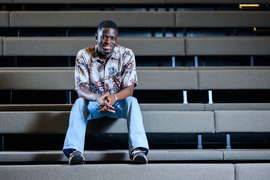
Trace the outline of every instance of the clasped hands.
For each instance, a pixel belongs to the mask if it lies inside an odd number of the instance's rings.
[[[115,96],[113,95],[111,95],[107,93],[105,94],[101,97],[102,99],[102,103],[99,104],[100,109],[101,108],[98,112],[99,113],[101,113],[107,111],[113,113],[115,113],[113,105],[116,101]]]

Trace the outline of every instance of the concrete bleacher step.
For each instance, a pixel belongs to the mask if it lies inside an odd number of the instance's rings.
[[[95,37],[16,37],[7,37],[3,39],[3,55],[6,56],[75,56],[80,49],[88,47],[92,45],[96,44]],[[132,49],[137,56],[154,56],[152,55],[161,56],[172,56],[170,55],[185,56],[185,39],[180,37],[123,37],[119,37],[117,43],[121,45]],[[16,53],[12,52],[14,48],[18,49]],[[168,46],[171,46],[175,48],[166,49]],[[154,44],[156,47],[152,48]],[[39,48],[36,46],[41,46]]]
[[[154,70],[138,69],[137,71],[139,79],[144,79],[136,89],[137,90],[244,90],[256,90],[269,89],[270,85],[268,82],[270,72],[269,68],[263,69],[251,68],[248,70],[179,70],[174,69],[174,70],[165,69],[158,71]],[[58,69],[58,70],[23,70],[20,67],[20,70],[4,69],[0,70],[0,89],[3,90],[74,90],[74,70],[64,68],[63,70]],[[164,82],[164,84],[159,82]]]
[[[265,160],[269,161],[270,159],[270,149],[219,149],[219,151],[222,151],[223,155],[224,161],[265,161]]]
[[[216,103],[212,104],[194,103],[185,104],[181,103],[139,103],[140,107],[142,111],[206,111],[227,110],[270,110],[270,103]],[[70,111],[73,105],[74,104],[1,104],[0,107],[0,111]]]
[[[55,69],[53,70],[26,70],[0,70],[0,89],[3,90],[74,90],[74,70],[64,68],[64,70]],[[196,70],[162,70],[158,72],[155,70],[137,70],[138,78],[144,79],[136,89],[141,90],[176,90],[183,89],[190,90],[190,89],[194,90],[198,89],[198,78]],[[165,85],[159,82],[167,83]]]
[[[208,161],[206,162],[213,161],[211,162],[218,161],[223,161],[223,152],[212,149],[152,149],[148,155],[149,162],[169,162],[173,163],[189,161],[188,162],[200,161],[203,162]],[[2,164],[9,163],[28,163],[32,164],[47,163],[67,163],[68,161],[63,152],[59,150],[53,151],[4,151],[0,152],[0,158]],[[88,150],[84,152],[84,155],[87,163],[107,163],[118,162],[116,163],[130,162],[128,150]]]
[[[270,175],[270,171],[269,170],[270,168],[270,164],[264,163],[253,163],[251,164],[235,164],[235,179],[240,180],[249,180],[253,179],[260,180],[264,180],[269,179]]]
[[[192,103],[188,104],[178,103],[139,103],[140,107],[142,111],[204,111],[205,107],[205,105],[201,103]],[[74,104],[1,104],[0,107],[0,111],[70,111],[73,105]]]
[[[208,112],[204,111],[142,111],[142,115],[144,119],[144,124],[146,132],[151,133],[214,133],[214,113],[209,111]],[[0,133],[5,134],[13,133],[18,134],[22,133],[31,134],[39,133],[56,134],[66,133],[68,127],[69,111],[5,111],[0,113]],[[96,133],[127,133],[126,119],[113,119],[103,118],[103,119],[88,121],[88,125],[87,132]]]
[[[79,165],[75,166],[63,165],[18,165],[0,166],[0,179],[4,180],[11,179],[18,179],[22,180],[27,179],[36,179],[41,180],[46,179],[56,179],[60,180],[73,179],[123,179],[136,180],[140,179],[157,180],[161,179],[163,180],[167,179],[174,180],[184,179],[195,180],[201,179],[222,180],[234,180],[235,176],[234,165],[232,164],[153,164],[143,165],[121,164],[88,164],[86,165]]]
[[[119,37],[117,42],[121,45],[132,49],[136,56],[213,56],[232,56],[230,55],[253,56],[270,55],[269,50],[269,36],[260,37],[258,36],[231,36],[229,37],[219,36],[213,37],[142,37]],[[3,56],[75,56],[80,49],[96,44],[95,37],[80,36],[80,37],[1,37],[3,49],[2,52]],[[169,45],[170,49],[167,48]]]
[[[270,162],[270,149],[152,149],[148,155],[148,159],[150,163],[160,163],[164,162],[168,163],[193,162],[224,162],[255,162],[259,161]],[[68,162],[68,160],[65,156],[62,151],[58,150],[44,150],[40,151],[1,151],[0,154],[1,164],[15,164],[19,163],[32,164],[43,164],[41,163],[50,164],[50,163],[57,164],[64,164]],[[92,163],[126,163],[130,162],[128,150],[88,150],[84,152],[84,154],[87,164]]]
[[[144,28],[158,28],[162,27],[171,28],[206,27],[210,28],[227,27],[269,27],[269,21],[270,13],[266,11],[214,11],[175,11],[177,12],[169,11],[97,11],[27,11],[9,11],[10,21],[9,25],[3,22],[3,24],[12,28],[20,28],[29,27],[33,28],[38,27],[54,27],[58,28],[65,27],[88,27],[96,27],[103,19],[110,19],[116,23],[118,27],[131,28],[137,27]],[[3,14],[3,18],[8,19]],[[155,20],[159,18],[159,22]],[[247,20],[242,19],[249,19]]]
[[[270,110],[270,103],[216,103],[214,104],[205,104],[205,111],[209,111],[224,110]]]
[[[253,180],[253,179],[260,180],[264,180],[269,179],[270,173],[270,163],[256,163],[248,164],[250,163],[230,164],[206,164],[208,163],[192,164],[151,164],[146,165],[118,164],[90,164],[73,166],[65,165],[6,165],[0,166],[0,180],[15,180],[19,179],[22,180],[37,179],[41,180],[54,179],[62,180],[73,179],[126,179],[133,180],[141,179],[156,180],[163,179],[177,180],[181,179],[186,180],[210,180]]]

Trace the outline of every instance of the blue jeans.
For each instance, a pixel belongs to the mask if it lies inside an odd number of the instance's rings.
[[[143,123],[141,112],[137,99],[131,96],[124,100],[115,102],[114,106],[115,113],[111,113],[107,111],[101,113],[97,113],[100,109],[97,102],[92,101],[88,101],[82,98],[78,98],[74,104],[71,111],[69,122],[69,127],[66,136],[63,149],[74,149],[78,150],[83,153],[84,148],[86,125],[87,127],[87,121],[90,120],[97,119],[102,117],[119,118],[123,118],[127,119],[127,126],[129,138],[129,152],[131,153],[134,149],[138,148],[142,148],[146,150],[146,153],[148,153],[149,149],[148,143],[144,128]]]

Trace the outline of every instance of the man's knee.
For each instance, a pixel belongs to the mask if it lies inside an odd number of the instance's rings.
[[[75,105],[78,106],[76,105],[80,106],[84,106],[86,102],[84,98],[79,98],[75,101],[74,105]]]
[[[134,104],[134,103],[138,104],[138,102],[137,98],[133,97],[134,96],[130,96],[126,98],[126,103],[129,104]]]

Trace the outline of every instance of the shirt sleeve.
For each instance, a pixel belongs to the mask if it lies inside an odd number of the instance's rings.
[[[138,84],[136,69],[135,55],[134,54],[132,50],[127,50],[129,51],[125,51],[124,55],[126,64],[124,65],[124,69],[122,85],[123,88],[127,87],[133,84],[134,82],[134,86],[135,88]]]
[[[87,62],[85,56],[85,50],[80,50],[77,55],[76,57],[75,66],[75,91],[77,91],[79,89],[85,89],[89,90],[89,75],[87,67]]]

